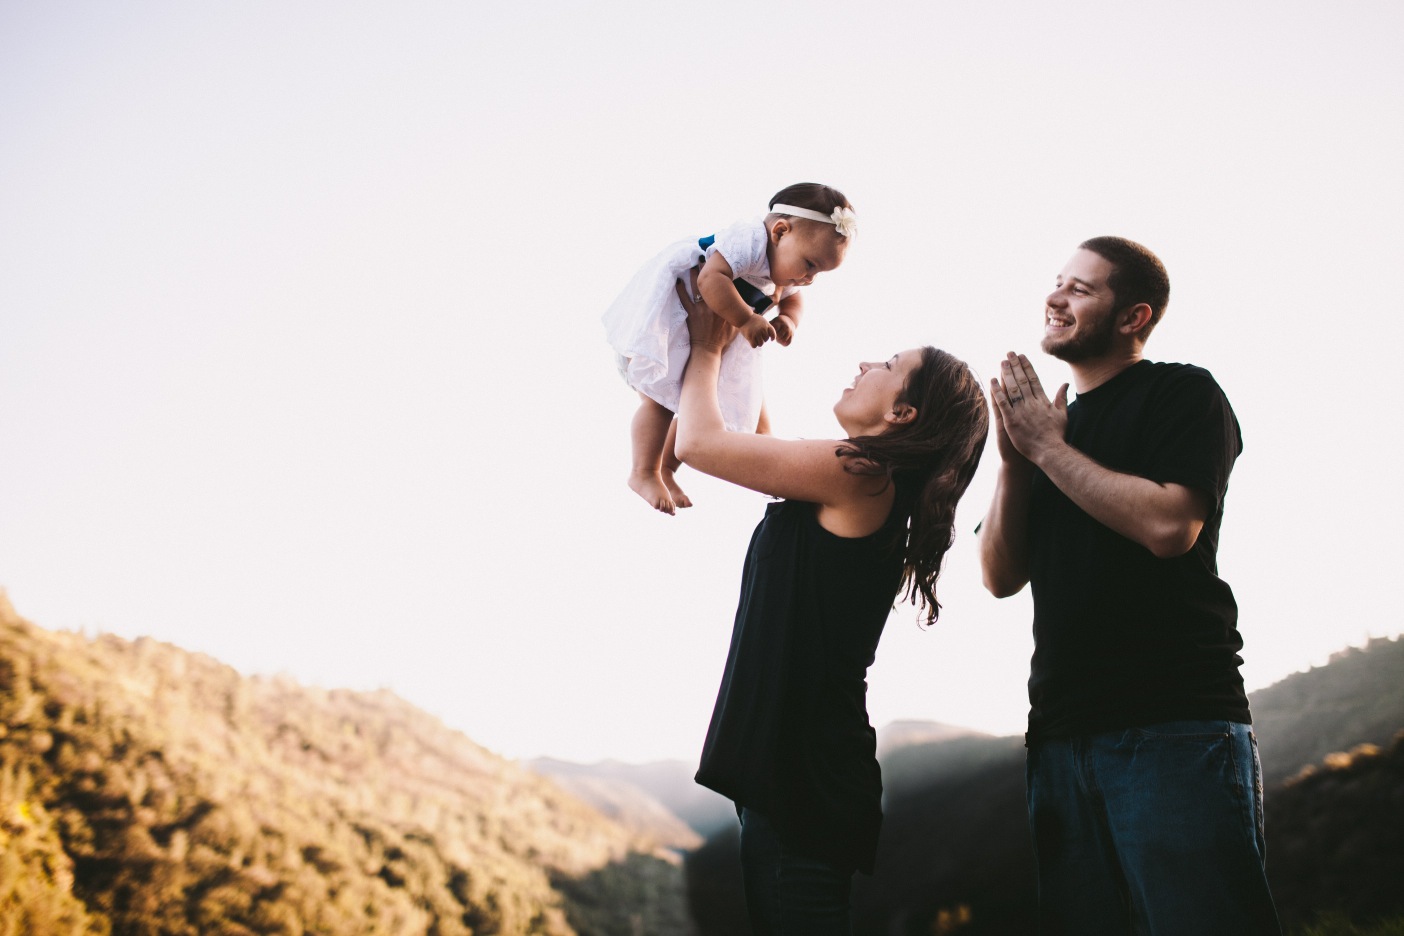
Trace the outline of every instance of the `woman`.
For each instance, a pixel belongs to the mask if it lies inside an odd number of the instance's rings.
[[[871,873],[881,816],[881,780],[865,704],[867,671],[896,594],[922,604],[929,623],[939,612],[934,588],[944,554],[952,542],[955,505],[976,471],[989,425],[981,384],[963,362],[931,347],[902,352],[885,362],[860,364],[858,376],[833,408],[845,438],[837,440],[790,441],[725,430],[716,397],[720,358],[736,329],[680,292],[687,313],[692,345],[678,412],[677,455],[696,470],[783,499],[769,506],[751,540],[726,668],[696,780],[735,801],[742,823],[742,864],[748,910],[756,933],[813,936],[849,933],[849,896],[854,870]]]

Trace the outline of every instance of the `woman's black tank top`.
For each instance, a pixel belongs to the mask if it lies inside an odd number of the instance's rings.
[[[871,873],[881,821],[881,779],[866,707],[866,674],[900,585],[906,514],[900,493],[890,516],[878,533],[846,539],[821,528],[814,504],[787,501],[770,504],[749,545],[728,658],[696,777],[697,782],[767,816],[788,845],[840,866]]]

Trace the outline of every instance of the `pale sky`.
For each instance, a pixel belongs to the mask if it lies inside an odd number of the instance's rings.
[[[1370,637],[1404,631],[1394,586],[1404,555],[1396,365],[1404,339],[1404,307],[1393,284],[1404,269],[1404,7],[1395,2],[786,3],[22,3],[0,0],[0,584],[22,615],[47,628],[158,637],[253,673],[284,673],[322,687],[390,688],[500,754],[578,759],[696,758],[723,667],[745,547],[766,498],[685,473],[696,507],[673,519],[652,512],[624,486],[634,396],[617,377],[598,317],[640,263],[667,244],[758,213],[781,186],[810,179],[841,187],[857,207],[862,231],[845,264],[807,289],[805,326],[790,349],[767,348],[767,393],[778,435],[834,437],[831,405],[864,361],[927,342],[951,350],[988,377],[1006,350],[1029,352],[1049,387],[1066,379],[1066,367],[1037,353],[1044,295],[1080,240],[1124,234],[1157,250],[1172,275],[1172,302],[1146,353],[1209,367],[1238,411],[1246,444],[1230,485],[1219,566],[1240,601],[1247,687],[1259,688]],[[972,530],[989,501],[997,455],[991,450],[960,511],[959,536],[938,589],[945,609],[929,631],[899,606],[870,675],[872,722],[926,718],[1003,734],[1023,731],[1031,610],[1027,594],[997,602],[980,588]]]

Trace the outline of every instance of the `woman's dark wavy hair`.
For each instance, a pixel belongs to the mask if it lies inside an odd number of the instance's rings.
[[[895,509],[904,511],[907,520],[902,535],[904,597],[920,607],[929,626],[937,620],[940,608],[934,588],[946,553],[954,541],[955,507],[975,474],[985,446],[989,425],[987,402],[981,383],[962,360],[930,346],[921,348],[921,365],[910,374],[898,402],[910,405],[917,411],[913,421],[891,426],[881,434],[846,439],[835,453],[846,460],[845,470],[857,474],[884,476],[897,487]]]

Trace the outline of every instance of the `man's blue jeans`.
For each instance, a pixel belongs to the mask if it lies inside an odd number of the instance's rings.
[[[741,858],[745,896],[754,936],[851,936],[850,899],[853,872],[838,869],[821,859],[798,853],[784,843],[765,816],[745,807],[741,811]]]
[[[1038,868],[1040,934],[1095,936],[1106,934],[1148,936],[1277,936],[1281,931],[1265,876],[1261,772],[1255,739],[1249,725],[1218,721],[1178,721],[1098,734],[1031,742],[1027,757],[1028,806]]]

